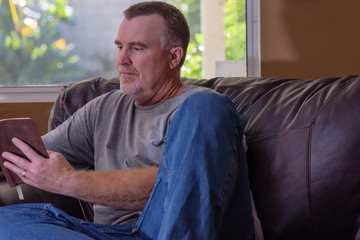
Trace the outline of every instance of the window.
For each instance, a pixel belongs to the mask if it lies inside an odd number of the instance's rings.
[[[116,55],[116,48],[113,44],[122,15],[122,11],[136,1],[130,0],[108,0],[104,1],[92,0],[83,1],[79,0],[0,0],[0,87],[0,101],[7,101],[3,94],[10,92],[16,96],[16,86],[41,86],[45,85],[49,88],[34,90],[38,96],[42,92],[57,92],[56,87],[91,77],[102,76],[108,77],[117,75],[115,63]],[[245,0],[220,0],[216,1],[200,0],[167,0],[183,11],[189,22],[192,37],[189,46],[187,60],[182,70],[182,75],[192,78],[214,77],[215,61],[240,61],[245,62],[249,54],[249,48],[246,44],[246,31],[250,31],[246,24],[246,11],[249,11],[249,3],[247,9]],[[216,30],[214,23],[219,23],[220,27]],[[218,11],[219,14],[213,15],[213,11]],[[220,52],[213,55],[216,49]],[[211,30],[215,30],[216,38],[214,34]],[[25,92],[32,92],[28,88]]]

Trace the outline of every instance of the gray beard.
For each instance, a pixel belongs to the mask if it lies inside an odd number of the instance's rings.
[[[126,87],[121,86],[120,88],[123,93],[128,95],[133,96],[139,94],[143,92],[143,90],[139,83],[137,82],[134,83]]]

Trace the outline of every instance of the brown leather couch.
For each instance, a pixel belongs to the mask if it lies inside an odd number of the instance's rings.
[[[300,239],[359,239],[360,234],[356,237],[360,222],[360,76],[346,76],[340,77],[305,80],[269,78],[216,78],[205,80],[184,79],[184,83],[205,86],[230,96],[240,114],[246,122],[245,129],[248,148],[247,154],[249,169],[250,184],[259,219],[260,219],[265,239],[295,240]],[[118,78],[94,78],[72,84],[65,88],[54,105],[49,121],[49,129],[53,129],[80,107],[90,100],[110,90],[119,88]],[[78,214],[79,204],[75,201],[69,205],[63,204],[69,213]],[[0,187],[1,199],[5,191]]]

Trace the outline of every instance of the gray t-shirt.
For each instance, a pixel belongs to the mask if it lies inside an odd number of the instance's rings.
[[[94,169],[96,171],[112,171],[116,169],[128,169],[137,167],[158,166],[162,159],[164,138],[171,120],[175,112],[181,103],[190,95],[200,91],[210,90],[202,87],[192,86],[187,86],[181,94],[175,97],[150,106],[142,106],[135,104],[133,99],[117,90],[112,91],[94,99],[76,112],[69,119],[52,131],[42,137],[47,149],[62,153],[69,162],[78,170]],[[141,212],[123,210],[96,204],[95,203],[94,208],[95,217],[94,222],[104,224],[114,224],[136,219]]]

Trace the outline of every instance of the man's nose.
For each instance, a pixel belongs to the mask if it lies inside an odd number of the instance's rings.
[[[125,49],[119,49],[118,52],[117,57],[117,61],[118,65],[130,65],[132,63],[131,58],[128,51]]]

